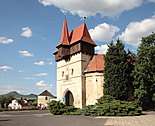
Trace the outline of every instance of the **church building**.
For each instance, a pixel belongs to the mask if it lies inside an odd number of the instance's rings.
[[[78,108],[82,108],[82,106],[95,104],[96,100],[96,99],[100,98],[103,94],[103,69],[104,65],[103,54],[95,54],[95,49],[94,51],[95,46],[97,46],[95,42],[92,40],[86,25],[86,23],[84,23],[70,32],[68,32],[68,28],[66,19],[65,18],[63,25],[61,39],[60,43],[56,46],[57,50],[53,53],[55,56],[55,60],[57,63],[57,99],[63,102],[67,105],[70,106],[74,106]]]

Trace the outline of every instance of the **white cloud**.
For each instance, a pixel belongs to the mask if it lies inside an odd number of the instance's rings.
[[[27,51],[18,51],[18,54],[19,52],[22,56],[26,56],[31,57],[34,55],[32,54]]]
[[[47,64],[51,65],[54,63],[50,62]]]
[[[103,16],[118,16],[124,11],[132,9],[141,5],[142,5],[143,1],[144,0],[128,0],[130,1],[122,0],[95,0],[97,1],[91,0],[38,0],[39,2],[45,6],[48,6],[53,5],[59,8],[63,13],[64,11],[67,12],[67,11],[74,15],[77,14],[81,17],[88,16],[94,16],[98,13],[102,15]]]
[[[41,87],[47,86],[49,85],[44,83],[46,82],[42,80],[36,83],[37,86],[43,86]]]
[[[151,18],[142,20],[143,21],[137,22],[131,22],[126,28],[124,32],[122,32],[122,34],[118,36],[119,38],[123,40],[128,44],[136,47],[137,46],[141,43],[140,42],[141,38],[146,36],[152,33],[153,32],[155,32],[155,18],[153,15]]]
[[[50,85],[46,84],[45,81],[42,80],[38,82],[37,81],[36,86],[39,86],[40,90],[51,90],[53,86],[52,84]]]
[[[109,48],[107,44],[103,45],[95,47],[96,52],[99,54],[106,54],[106,53],[108,49]]]
[[[39,61],[41,62],[34,62],[35,65],[40,65],[41,66],[45,65],[44,61]]]
[[[1,66],[0,69],[2,69],[4,71],[10,70],[14,68],[7,66]]]
[[[111,41],[117,31],[118,32],[120,29],[116,26],[115,26],[105,23],[97,25],[94,29],[90,29],[89,32],[92,38],[93,39],[99,41],[103,41],[101,42],[109,41],[107,42]]]
[[[19,70],[17,71],[20,73],[25,71]]]
[[[24,88],[19,86],[10,85],[2,84],[4,85],[0,85],[0,94],[4,94],[8,93],[12,91],[17,91],[19,93],[25,93],[23,94],[27,93],[27,89]]]
[[[36,78],[25,77],[24,79],[28,80],[32,80]]]
[[[40,74],[35,74],[35,76],[48,76],[48,73],[38,73]]]
[[[21,36],[27,37],[28,38],[32,36],[32,32],[30,28],[28,27],[23,27],[22,29],[23,33],[22,31]]]
[[[14,40],[13,39],[9,39],[5,37],[0,37],[0,43],[4,44],[8,44],[13,42]]]

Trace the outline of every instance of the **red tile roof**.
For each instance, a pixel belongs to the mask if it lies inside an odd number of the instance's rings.
[[[89,32],[85,23],[84,23],[78,27],[73,30],[69,33],[68,32],[67,22],[65,18],[63,25],[62,34],[60,43],[56,46],[57,48],[61,45],[70,45],[74,43],[79,41],[83,41],[91,44],[95,46],[96,46],[96,44],[91,38]]]
[[[56,54],[58,51],[58,49],[56,49],[56,51],[52,54]]]
[[[87,27],[85,23],[84,23],[78,27],[70,32],[70,40],[71,38],[70,44],[72,44],[76,42],[82,40],[80,41],[84,41],[88,43],[92,44],[96,46],[95,42],[92,40],[88,31]]]
[[[24,100],[20,101],[22,102],[22,107],[29,107],[28,102],[27,104]]]
[[[99,71],[103,71],[104,67],[104,63],[103,54],[95,54],[91,60],[90,61],[85,71],[86,72],[92,72]]]
[[[67,22],[65,18],[63,25],[62,33],[61,37],[61,41],[60,42],[57,46],[57,47],[61,45],[69,45],[70,44],[69,41],[69,35],[68,31]]]

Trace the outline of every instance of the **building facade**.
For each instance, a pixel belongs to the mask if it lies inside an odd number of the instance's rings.
[[[68,32],[67,22],[65,18],[63,25],[62,34],[60,43],[56,46],[57,50],[53,53],[55,56],[55,60],[57,63],[57,99],[63,102],[67,105],[73,105],[78,108],[82,108],[82,106],[88,105],[95,104],[96,100],[96,99],[100,98],[103,94],[103,63],[104,63],[103,59],[103,55],[95,54],[94,51],[94,47],[97,46],[93,40],[91,38],[87,28],[86,24],[84,23],[70,32]]]
[[[38,106],[42,107],[43,108],[47,107],[46,108],[49,106],[47,105],[50,101],[55,100],[56,100],[56,96],[55,98],[51,93],[46,90],[44,91],[40,94],[38,96]]]
[[[8,106],[8,108],[13,109],[21,109],[22,107],[23,106],[19,104],[17,100],[12,100],[12,104],[11,102]]]

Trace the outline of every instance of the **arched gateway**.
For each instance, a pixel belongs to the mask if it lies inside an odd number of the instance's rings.
[[[73,105],[74,101],[73,94],[69,91],[67,91],[65,95],[65,102],[66,106],[73,106],[74,104]]]

